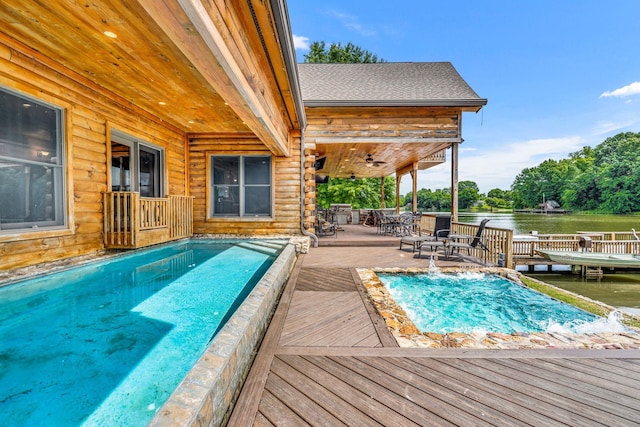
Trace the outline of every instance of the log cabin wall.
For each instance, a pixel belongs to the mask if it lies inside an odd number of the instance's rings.
[[[102,236],[103,228],[102,193],[107,190],[109,154],[110,145],[107,140],[109,129],[116,129],[157,146],[165,149],[165,192],[174,195],[186,195],[185,133],[168,125],[81,77],[53,63],[47,61],[25,47],[6,44],[0,38],[0,86],[54,105],[64,110],[63,127],[66,175],[65,189],[66,193],[67,225],[64,229],[20,233],[0,234],[0,270],[4,270],[99,252],[104,249]]]
[[[198,135],[189,136],[189,194],[194,197],[193,216],[195,234],[210,234],[230,236],[287,236],[300,234],[301,200],[300,196],[301,180],[300,137],[291,137],[289,157],[272,156],[272,217],[210,217],[210,203],[207,194],[211,181],[207,173],[211,155],[273,155],[256,136],[249,134],[224,134]]]

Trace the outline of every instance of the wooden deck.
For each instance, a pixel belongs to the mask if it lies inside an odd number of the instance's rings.
[[[362,244],[358,247],[320,247],[299,258],[229,422],[229,426],[296,426],[311,425],[388,426],[435,425],[554,426],[638,426],[640,421],[640,350],[479,350],[399,348],[382,320],[366,298],[355,267],[428,266],[428,259],[414,259],[410,251],[401,251],[395,246],[373,247]]]

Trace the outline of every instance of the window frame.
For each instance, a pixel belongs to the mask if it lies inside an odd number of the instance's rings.
[[[36,97],[0,85],[0,91],[11,95],[23,101],[23,106],[27,107],[28,104],[35,104],[53,111],[55,115],[55,128],[53,133],[55,137],[55,155],[43,160],[49,153],[43,148],[36,154],[36,160],[0,154],[0,161],[5,162],[10,166],[41,167],[47,170],[51,170],[52,211],[53,219],[37,220],[0,224],[0,236],[14,235],[25,233],[32,233],[55,230],[67,230],[69,226],[68,211],[69,198],[67,192],[67,161],[66,116],[64,108]],[[19,146],[23,144],[10,140],[0,140],[4,143]],[[29,186],[29,191],[33,190]]]
[[[274,211],[274,159],[272,155],[263,153],[223,154],[217,153],[207,153],[207,162],[206,166],[207,170],[207,219],[238,219],[242,220],[251,219],[260,219],[269,220],[273,219]],[[228,184],[215,184],[214,176],[215,172],[214,161],[217,158],[238,158],[238,196],[239,200],[238,213],[215,213],[215,191],[217,185],[223,186]],[[245,158],[262,158],[267,159],[269,165],[268,180],[268,184],[246,184],[245,163]],[[249,188],[263,187],[268,188],[269,200],[269,212],[261,214],[250,213],[246,213],[247,204],[246,201],[246,189]]]

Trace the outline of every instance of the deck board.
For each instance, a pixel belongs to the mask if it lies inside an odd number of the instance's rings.
[[[537,414],[525,408],[518,407],[508,400],[496,399],[502,392],[507,396],[514,391],[502,388],[499,393],[495,393],[496,388],[486,381],[470,381],[468,377],[458,378],[459,372],[452,369],[447,370],[446,365],[440,366],[444,370],[438,370],[432,360],[423,360],[407,358],[367,358],[368,362],[379,369],[384,369],[385,365],[397,367],[394,373],[421,390],[436,385],[441,389],[447,390],[452,397],[452,401],[460,402],[463,398],[468,400],[463,405],[477,413],[481,413],[484,420],[495,425],[499,424],[505,427],[521,425],[528,420],[540,418]]]
[[[535,397],[539,400],[554,404],[563,404],[557,408],[556,412],[562,412],[568,409],[576,414],[581,414],[602,425],[627,425],[628,421],[623,417],[618,416],[619,411],[626,411],[626,406],[615,404],[615,396],[610,396],[603,390],[599,390],[587,383],[578,381],[542,370],[533,364],[536,361],[516,361],[509,359],[483,360],[474,359],[470,363],[487,367],[493,374],[509,378],[513,381],[530,388],[535,388],[541,392]]]
[[[499,412],[503,412],[508,416],[523,417],[525,422],[540,426],[549,425],[582,425],[589,424],[591,420],[568,411],[559,413],[556,405],[564,403],[571,404],[571,402],[565,402],[549,393],[523,381],[515,381],[508,377],[497,375],[486,367],[483,359],[479,359],[482,364],[473,364],[461,359],[431,359],[429,365],[432,370],[430,374],[435,381],[442,377],[458,377],[462,387],[467,387],[475,389],[482,395],[485,402]]]
[[[296,414],[300,418],[311,425],[317,425],[325,423],[336,426],[345,425],[336,416],[323,408],[323,406],[306,396],[302,389],[295,387],[277,374],[277,366],[273,366],[273,371],[269,376],[265,387],[266,391],[277,397],[288,409]],[[291,378],[291,374],[283,372],[282,374],[284,378]]]
[[[305,255],[298,262],[284,292],[247,381],[229,421],[228,426],[401,426],[423,425],[432,426],[470,425],[517,426],[638,426],[640,420],[640,350],[479,350],[400,348],[386,328],[384,322],[369,302],[354,267],[384,266],[425,267],[427,261],[412,258],[410,253],[389,247],[340,248],[336,247]]]
[[[348,425],[366,425],[372,423],[373,420],[367,415],[359,411],[353,411],[353,408],[335,394],[291,366],[276,356],[273,365],[273,372],[279,375],[291,384],[303,394],[314,400],[318,405],[322,407],[335,418],[339,418],[341,423]]]
[[[315,381],[335,394],[337,399],[343,400],[351,406],[351,410],[355,410],[366,414],[380,424],[386,426],[406,426],[419,425],[411,421],[400,412],[393,410],[379,401],[381,396],[367,393],[356,386],[356,376],[344,370],[336,369],[328,369],[322,362],[323,357],[306,357],[286,355],[279,357]]]

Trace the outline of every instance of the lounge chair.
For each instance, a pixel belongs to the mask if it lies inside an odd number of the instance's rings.
[[[403,236],[400,241],[400,250],[404,244],[412,245],[412,253],[418,251],[418,257],[421,257],[421,248],[423,244],[432,248],[430,249],[443,247],[443,238],[447,237],[450,228],[451,218],[449,215],[437,215],[435,221],[434,230],[432,235],[426,235],[412,236],[414,235]]]
[[[449,234],[449,239],[445,245],[445,254],[447,259],[456,249],[459,253],[461,249],[466,249],[468,254],[470,255],[470,250],[474,249],[478,246],[486,252],[488,251],[488,247],[483,243],[481,239],[487,223],[491,220],[484,218],[481,222],[475,236]]]

